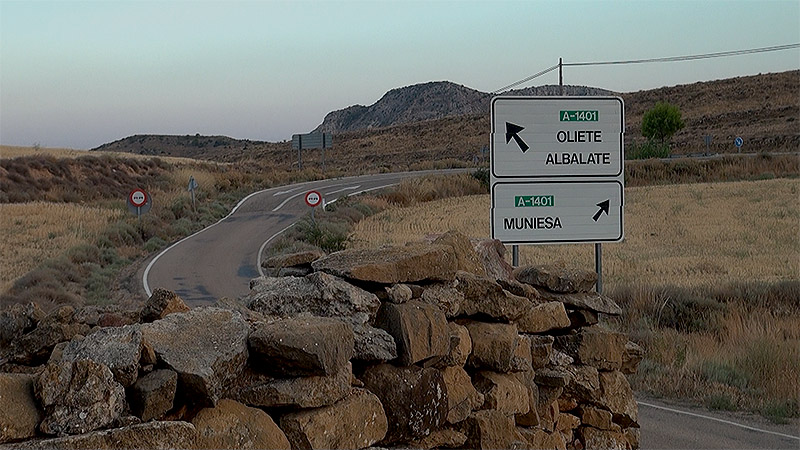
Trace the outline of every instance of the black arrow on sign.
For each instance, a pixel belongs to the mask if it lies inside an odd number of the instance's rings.
[[[593,217],[593,221],[597,222],[600,217],[602,213],[609,214],[610,203],[610,199],[606,200],[596,204],[600,209],[597,211]]]
[[[513,138],[524,154],[528,150],[529,147],[521,138],[518,133],[525,129],[523,127],[506,121],[506,143],[508,144],[512,138]]]

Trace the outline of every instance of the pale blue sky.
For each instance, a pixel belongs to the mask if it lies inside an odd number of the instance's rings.
[[[225,135],[237,138],[278,141],[315,128],[328,112],[355,104],[371,105],[390,89],[429,81],[448,80],[488,93],[558,63],[559,56],[568,62],[620,60],[687,55],[799,43],[800,39],[800,1],[784,1],[491,1],[457,2],[255,1],[53,2],[0,0],[0,144],[90,148],[131,135],[144,133]],[[680,63],[564,68],[565,83],[586,85],[626,92],[737,76],[800,69],[800,49],[778,52]],[[557,71],[523,85],[558,84]]]

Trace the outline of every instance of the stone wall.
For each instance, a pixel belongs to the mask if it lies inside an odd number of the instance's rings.
[[[624,374],[635,372],[642,351],[622,334],[599,325],[601,316],[621,313],[614,301],[594,292],[595,274],[552,267],[522,267],[512,271],[503,258],[504,247],[496,241],[473,242],[452,231],[429,242],[368,250],[348,250],[325,256],[311,253],[275,258],[265,263],[276,276],[253,279],[250,294],[237,301],[222,299],[214,306],[190,309],[173,293],[158,289],[140,311],[63,307],[46,315],[34,305],[0,311],[0,444],[0,448],[282,448],[300,449],[389,447],[416,448],[638,448],[637,405]]]

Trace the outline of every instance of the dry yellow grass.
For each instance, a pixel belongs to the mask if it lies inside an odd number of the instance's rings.
[[[604,280],[607,285],[630,284],[691,286],[740,281],[773,281],[800,278],[800,179],[776,179],[759,181],[638,187],[626,189],[625,228],[626,236],[624,242],[603,244],[603,262]],[[424,238],[428,234],[440,233],[453,229],[475,238],[489,237],[489,195],[479,195],[435,201],[406,208],[388,210],[359,223],[351,236],[351,247],[364,247],[379,244],[399,244]],[[593,245],[520,246],[520,263],[524,265],[542,262],[563,263],[588,269],[594,269]]]
[[[0,292],[5,292],[15,279],[23,275],[45,260],[59,255],[69,248],[83,243],[94,242],[102,229],[112,220],[117,220],[124,211],[105,208],[59,203],[34,202],[21,204],[0,204],[0,233],[3,238],[0,245]]]
[[[154,157],[151,155],[140,155],[132,153],[128,153],[97,151],[92,151],[77,149],[34,147],[12,146],[0,145],[0,159],[8,159],[25,156],[32,156],[36,155],[49,156],[57,158],[77,158],[83,156],[100,156],[104,155],[116,157],[140,159],[148,159]],[[159,158],[174,164],[196,164],[197,160],[189,158],[184,158],[163,156],[159,156]],[[209,162],[213,164],[224,164],[220,163]]]

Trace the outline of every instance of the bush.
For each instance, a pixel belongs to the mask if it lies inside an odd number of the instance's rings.
[[[632,143],[626,146],[625,158],[629,160],[638,159],[647,159],[656,158],[660,159],[665,158],[669,158],[671,154],[671,151],[668,144],[654,142],[651,140],[641,144]]]

